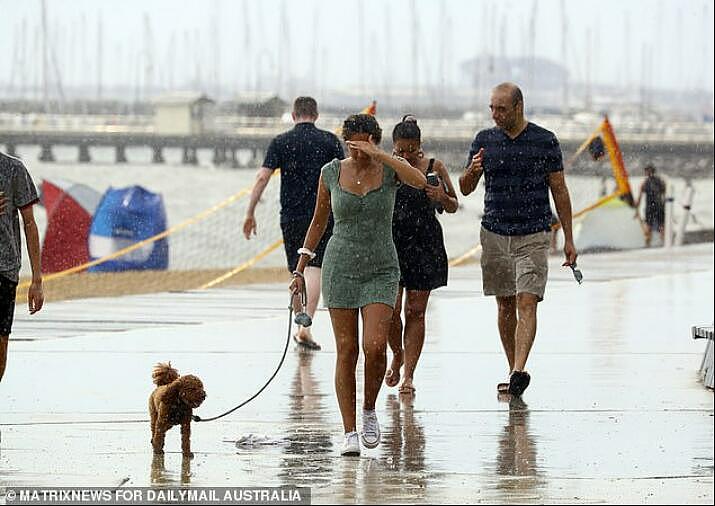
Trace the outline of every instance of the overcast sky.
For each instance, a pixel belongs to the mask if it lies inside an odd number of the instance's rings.
[[[272,91],[290,81],[319,96],[320,90],[351,87],[359,89],[373,86],[465,84],[459,64],[472,57],[485,54],[528,57],[532,54],[566,64],[573,81],[586,81],[589,72],[594,83],[639,86],[644,82],[656,88],[713,90],[713,2],[702,0],[600,0],[596,2],[542,0],[212,0],[47,0],[47,23],[53,51],[50,71],[66,87],[78,84],[95,86],[100,78],[104,86],[119,84],[142,86],[145,81],[182,88],[200,87],[209,92],[216,80],[229,92],[261,88]],[[0,86],[41,83],[41,0],[0,0]],[[562,42],[564,5],[566,18],[565,62]],[[102,65],[97,64],[100,25]]]

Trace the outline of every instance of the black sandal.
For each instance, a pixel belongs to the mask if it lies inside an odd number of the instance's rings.
[[[528,372],[524,371],[515,371],[511,373],[508,392],[514,396],[520,396],[526,389],[530,383],[530,376]]]

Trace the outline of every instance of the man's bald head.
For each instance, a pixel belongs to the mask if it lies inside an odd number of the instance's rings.
[[[524,122],[524,106],[522,93],[518,86],[510,82],[506,82],[498,85],[492,90],[490,106],[492,117],[497,127],[509,132],[519,129]]]
[[[496,86],[493,90],[493,92],[507,93],[511,97],[513,105],[517,105],[519,103],[523,103],[523,96],[522,92],[519,87],[515,84],[510,82],[505,82]]]

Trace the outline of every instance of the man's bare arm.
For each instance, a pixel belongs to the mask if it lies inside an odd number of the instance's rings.
[[[273,172],[271,169],[265,167],[261,167],[256,174],[256,180],[253,187],[247,209],[243,227],[244,236],[248,239],[250,239],[251,235],[256,235],[255,209],[268,183]]]
[[[30,260],[32,275],[32,279],[31,284],[28,290],[28,305],[30,314],[34,314],[42,308],[44,301],[44,296],[42,286],[41,263],[39,239],[39,235],[36,223],[34,217],[33,206],[30,205],[20,209],[25,233],[27,249]]]
[[[572,209],[569,192],[565,182],[564,171],[557,171],[549,174],[549,184],[554,200],[559,219],[564,235],[564,249],[565,261],[564,265],[570,265],[576,263],[577,254],[573,239],[572,216]]]

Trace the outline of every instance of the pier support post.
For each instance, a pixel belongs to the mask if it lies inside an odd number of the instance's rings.
[[[13,144],[7,144],[6,147],[6,152],[9,156],[16,157],[16,146]]]
[[[125,148],[126,150],[126,146],[121,144],[116,146],[116,158],[115,156],[116,163],[127,163],[126,153]]]
[[[239,168],[239,165],[237,156],[237,152],[236,148],[232,148],[231,151],[230,164],[232,168]]]
[[[78,158],[80,163],[87,163],[91,162],[91,156],[90,158],[89,148],[88,144],[84,143],[83,143],[79,145],[79,156]]]
[[[226,151],[225,147],[215,147],[214,149],[213,164],[216,165],[220,165],[225,163],[227,159],[226,155]]]
[[[53,162],[55,161],[52,150],[52,144],[42,144],[41,149],[41,154],[40,152],[39,160],[43,162]]]
[[[197,165],[198,162],[196,148],[193,147],[185,146],[183,152],[182,163],[185,164]]]
[[[162,146],[153,146],[152,148],[153,150],[152,163],[156,164],[160,164],[165,162],[163,155],[163,150]]]

